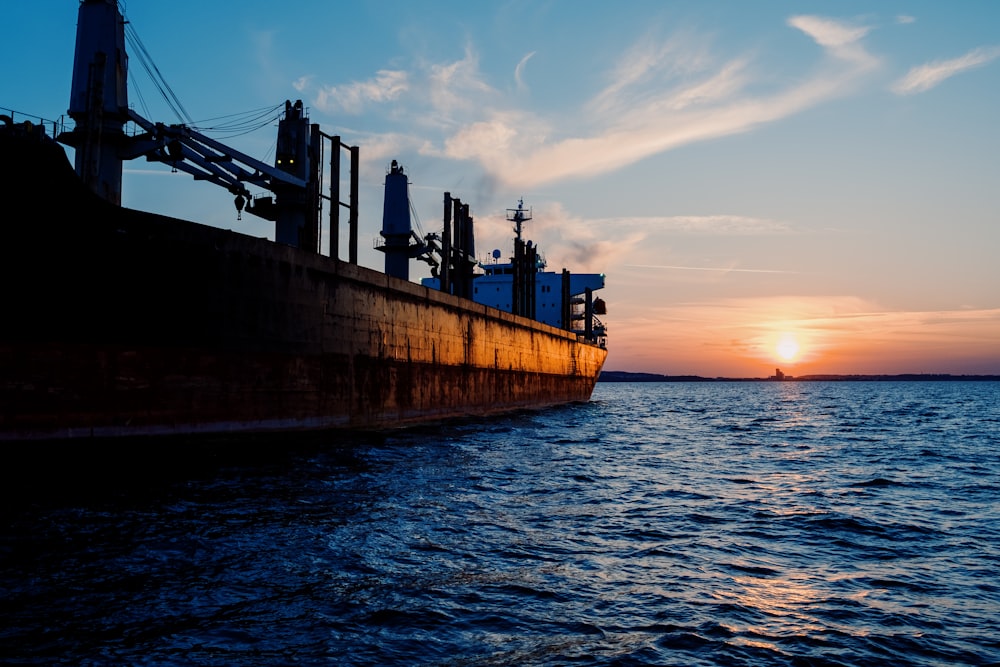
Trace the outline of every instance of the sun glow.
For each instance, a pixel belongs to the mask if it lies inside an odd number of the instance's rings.
[[[776,345],[775,350],[779,358],[787,363],[797,358],[800,348],[797,338],[792,334],[783,334]]]

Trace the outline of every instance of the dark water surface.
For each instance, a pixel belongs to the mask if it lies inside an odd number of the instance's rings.
[[[22,475],[7,467],[0,539],[0,661],[5,664],[130,665],[1000,665],[1000,382],[785,383],[599,384],[591,403],[541,412],[344,439],[282,438],[250,451],[232,444],[179,454],[134,444],[132,457],[78,458],[66,465]]]

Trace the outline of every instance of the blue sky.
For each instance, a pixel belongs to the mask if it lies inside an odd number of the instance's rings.
[[[361,263],[380,269],[382,257],[369,249],[380,225],[382,182],[389,161],[397,158],[410,174],[412,198],[426,232],[440,227],[441,194],[448,190],[472,205],[480,251],[510,248],[504,211],[522,197],[535,213],[527,234],[540,244],[552,268],[607,273],[609,369],[709,375],[768,375],[776,365],[793,374],[907,372],[1000,373],[1000,45],[1000,2],[483,2],[133,2],[125,12],[163,74],[195,122],[301,98],[323,130],[362,147]],[[1,44],[0,106],[51,119],[64,113],[68,103],[77,2],[44,0],[7,7]],[[127,164],[125,204],[262,236],[272,231],[248,218],[237,222],[229,193],[147,162]],[[132,102],[151,119],[177,123],[132,56]],[[273,129],[226,140],[256,157],[273,157]]]

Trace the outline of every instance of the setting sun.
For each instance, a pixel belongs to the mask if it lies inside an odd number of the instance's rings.
[[[780,359],[787,362],[792,361],[798,356],[800,346],[795,336],[791,334],[784,334],[780,339],[775,349],[777,354]]]

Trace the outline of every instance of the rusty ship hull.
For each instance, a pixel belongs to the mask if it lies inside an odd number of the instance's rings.
[[[3,314],[0,334],[0,441],[348,428],[382,428],[466,415],[478,415],[588,400],[608,352],[603,347],[581,341],[575,334],[326,256],[221,229],[119,207],[92,194],[76,176],[61,147],[42,135],[8,130],[1,135],[4,159],[0,180],[4,201],[21,203],[17,209],[5,207],[0,273]]]

